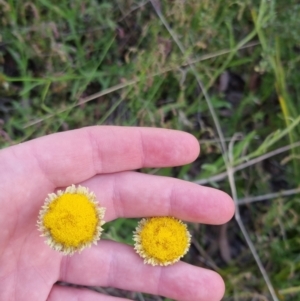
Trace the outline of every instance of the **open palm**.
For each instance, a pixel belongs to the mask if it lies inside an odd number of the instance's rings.
[[[79,300],[99,301],[126,300],[99,294],[88,290],[59,286],[54,283],[61,281],[89,286],[108,286],[166,296],[178,300],[197,301],[216,301],[222,298],[224,291],[223,279],[214,272],[181,262],[167,267],[155,267],[143,264],[143,260],[134,252],[132,247],[111,241],[101,240],[98,245],[72,256],[64,256],[48,247],[40,236],[36,226],[38,213],[48,193],[73,184],[82,184],[95,193],[102,207],[106,207],[105,222],[120,217],[174,216],[186,221],[211,224],[220,224],[229,220],[233,214],[234,208],[231,198],[223,192],[176,179],[143,174],[131,170],[143,167],[158,167],[182,165],[191,162],[198,156],[199,148],[197,140],[191,135],[181,132],[161,129],[114,127],[91,127],[47,136],[8,148],[0,151],[0,296],[0,300],[10,301]]]

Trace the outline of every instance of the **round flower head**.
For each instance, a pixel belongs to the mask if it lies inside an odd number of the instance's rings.
[[[166,266],[176,262],[187,253],[190,245],[191,237],[186,225],[179,220],[173,217],[153,217],[151,218],[145,218],[140,221],[134,233],[135,249],[140,256],[144,259],[144,263],[150,264],[154,266],[157,265]]]
[[[72,185],[64,191],[59,191],[48,195],[43,206],[39,213],[38,222],[38,228],[46,238],[46,243],[52,248],[66,255],[71,254],[77,251],[81,252],[84,248],[89,247],[94,243],[95,244],[100,238],[102,230],[103,230],[101,226],[105,223],[103,220],[105,208],[99,207],[94,193],[89,191],[88,188]]]

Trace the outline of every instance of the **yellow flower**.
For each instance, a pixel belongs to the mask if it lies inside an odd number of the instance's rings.
[[[38,228],[46,238],[46,243],[52,248],[66,255],[70,254],[70,255],[77,251],[81,251],[85,248],[97,243],[100,238],[102,230],[103,230],[101,226],[105,223],[103,220],[105,208],[99,206],[94,193],[89,191],[88,188],[72,185],[64,191],[58,191],[57,194],[53,193],[49,194],[45,201],[45,203],[39,213],[38,222],[37,221]]]
[[[134,233],[135,249],[140,256],[144,258],[144,262],[154,266],[157,265],[166,266],[174,263],[180,260],[187,252],[190,246],[191,236],[186,225],[179,220],[173,217],[153,217],[151,218],[145,218],[140,221]]]

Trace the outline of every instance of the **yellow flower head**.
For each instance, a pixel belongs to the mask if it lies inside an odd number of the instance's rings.
[[[191,237],[186,225],[179,220],[173,217],[154,217],[150,218],[145,218],[140,221],[134,233],[135,249],[140,256],[144,258],[144,262],[154,266],[157,265],[166,266],[176,262],[187,253],[190,245]]]
[[[46,243],[52,248],[66,255],[71,254],[77,251],[81,251],[85,248],[97,243],[100,238],[102,230],[103,230],[101,226],[105,223],[103,220],[105,208],[99,207],[94,193],[89,191],[87,188],[81,186],[75,187],[73,184],[64,191],[58,191],[57,194],[53,193],[49,194],[45,201],[45,203],[39,213],[38,223],[37,221],[38,228],[46,238]]]

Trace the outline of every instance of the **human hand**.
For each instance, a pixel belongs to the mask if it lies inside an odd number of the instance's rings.
[[[101,240],[98,245],[72,256],[64,256],[48,247],[37,230],[36,223],[38,213],[48,193],[73,184],[81,184],[94,191],[101,206],[106,207],[105,222],[121,217],[173,216],[186,221],[210,224],[221,224],[226,222],[232,217],[234,210],[233,202],[228,195],[218,190],[171,178],[149,175],[131,171],[143,167],[161,167],[183,165],[197,159],[199,148],[197,140],[189,134],[177,131],[147,128],[103,127],[90,127],[47,136],[1,150],[0,155],[0,281],[0,300],[11,301],[39,301],[78,300],[101,301],[128,300],[102,295],[88,290],[56,285],[57,280],[88,286],[108,286],[160,295],[178,300],[197,301],[216,301],[222,298],[224,291],[224,283],[220,276],[214,272],[181,262],[167,267],[144,265],[142,260],[134,251],[132,247],[111,241]]]

